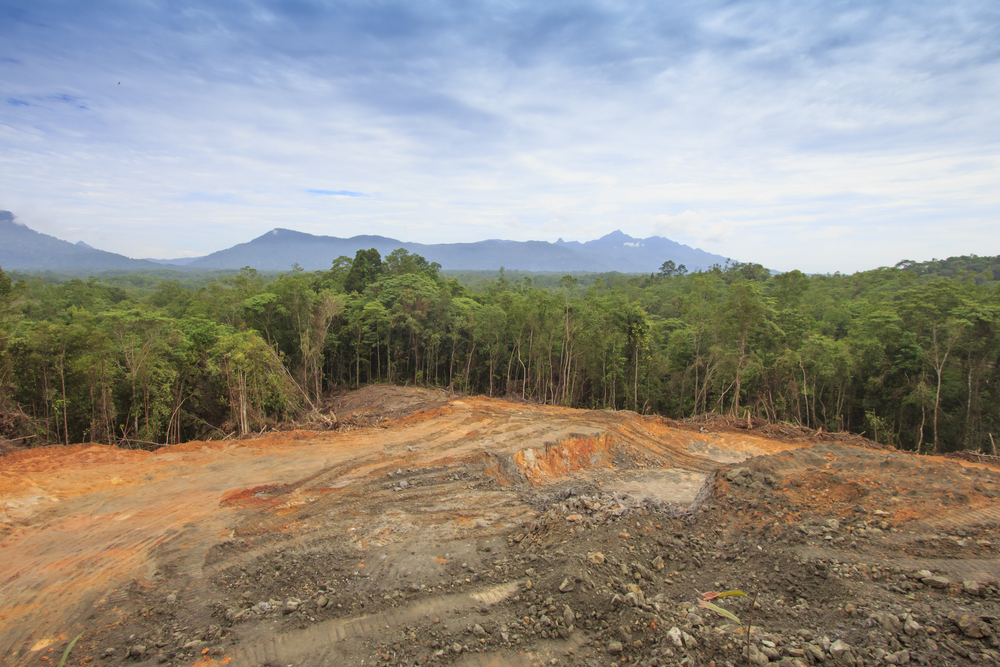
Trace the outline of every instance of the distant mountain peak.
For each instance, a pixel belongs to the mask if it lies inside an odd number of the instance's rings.
[[[75,245],[79,247],[81,247],[87,249],[95,250],[96,249],[83,241],[77,241]]]
[[[9,223],[15,223],[13,212],[5,210],[0,210],[0,223],[6,222]]]
[[[0,265],[7,269],[28,270],[109,270],[113,269],[135,270],[157,268],[155,264],[91,248],[82,242],[75,244],[31,229],[15,220],[13,214],[8,211],[0,211]]]
[[[609,241],[614,242],[622,242],[622,243],[635,240],[634,238],[624,233],[620,230],[616,230],[598,239],[598,241],[607,242]]]

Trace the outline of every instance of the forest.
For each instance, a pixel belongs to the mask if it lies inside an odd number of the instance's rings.
[[[693,273],[666,261],[659,273],[564,276],[507,272],[447,273],[418,255],[400,249],[384,257],[373,249],[334,259],[327,271],[261,274],[248,266],[238,273],[193,275],[170,271],[133,274],[110,272],[86,279],[46,274],[0,273],[0,438],[26,446],[91,442],[148,448],[189,440],[242,436],[290,422],[331,421],[325,406],[335,392],[373,383],[409,384],[578,408],[624,410],[681,418],[708,412],[798,424],[812,429],[861,433],[879,442],[922,452],[975,450],[993,454],[1000,421],[997,362],[1000,351],[1000,258],[973,256],[900,264],[850,275],[807,275],[798,271],[774,274],[759,264],[731,262]]]

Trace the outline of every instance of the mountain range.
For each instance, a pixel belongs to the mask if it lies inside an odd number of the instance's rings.
[[[284,271],[296,264],[307,270],[325,270],[341,254],[353,258],[357,250],[375,248],[384,256],[399,248],[421,255],[431,262],[438,262],[444,270],[494,270],[504,267],[510,270],[568,272],[599,272],[648,273],[657,271],[665,261],[672,260],[692,271],[725,262],[725,258],[660,237],[636,239],[618,230],[589,242],[558,242],[486,240],[474,243],[426,244],[407,242],[380,236],[365,235],[346,238],[314,235],[281,228],[274,229],[250,241],[197,258],[165,260],[135,259],[95,249],[83,242],[75,244],[32,230],[16,222],[9,211],[0,211],[0,268],[25,271],[52,270],[141,270],[171,268],[184,270],[238,269],[248,265],[260,271]]]
[[[8,211],[0,211],[0,267],[7,270],[35,271],[86,270],[98,271],[119,269],[134,270],[160,269],[164,267],[152,262],[134,259],[121,255],[95,249],[82,242],[75,244],[33,230],[16,222],[12,213]]]

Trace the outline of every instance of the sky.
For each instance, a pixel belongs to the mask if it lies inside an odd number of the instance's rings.
[[[617,229],[637,238],[659,235],[727,257],[783,271],[849,272],[963,254],[1000,255],[1000,4],[996,0],[637,2],[407,1],[309,2],[106,0],[1,0],[0,5],[0,205],[34,230],[134,257],[194,257],[250,240],[276,227],[338,237],[372,234],[425,243],[509,240],[592,240]]]

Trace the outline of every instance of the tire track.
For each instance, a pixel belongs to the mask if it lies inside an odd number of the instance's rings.
[[[390,609],[380,613],[344,619],[338,619],[315,624],[305,629],[282,634],[249,645],[245,644],[231,656],[233,667],[254,666],[269,662],[293,663],[302,667],[309,667],[313,665],[342,664],[360,648],[356,645],[366,639],[380,638],[404,626],[415,624],[424,619],[451,614],[453,622],[456,612],[461,612],[466,620],[487,617],[476,612],[475,608],[498,604],[520,590],[523,582],[515,581],[494,586],[471,593],[443,595],[422,599],[400,608]],[[336,646],[343,642],[351,645]]]

